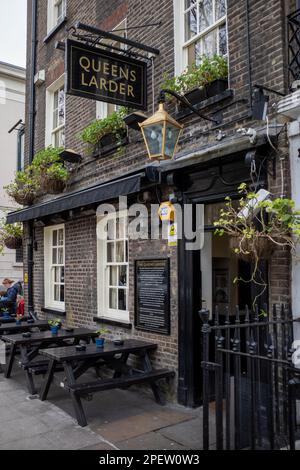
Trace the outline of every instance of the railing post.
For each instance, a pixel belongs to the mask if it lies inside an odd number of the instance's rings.
[[[208,309],[203,309],[199,311],[200,318],[203,323],[202,330],[203,360],[202,364],[203,374],[203,450],[209,450],[209,370],[208,366],[209,360],[209,337],[211,329],[209,322],[209,317],[210,315]]]

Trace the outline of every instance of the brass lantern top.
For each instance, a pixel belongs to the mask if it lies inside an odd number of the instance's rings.
[[[159,103],[159,110],[146,120],[139,124],[142,129],[147,126],[160,123],[163,122],[167,122],[172,125],[178,128],[183,129],[184,126],[178,123],[175,119],[170,116],[164,108],[164,104],[163,103]]]

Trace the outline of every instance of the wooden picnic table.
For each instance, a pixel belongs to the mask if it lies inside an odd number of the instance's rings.
[[[157,348],[157,344],[132,339],[124,341],[123,345],[116,345],[112,342],[105,342],[104,348],[99,348],[94,344],[87,345],[85,351],[77,351],[75,347],[62,347],[51,349],[40,350],[39,353],[50,360],[48,370],[40,392],[40,398],[42,401],[46,400],[48,395],[51,384],[56,381],[54,375],[59,365],[63,368],[65,376],[64,381],[58,379],[58,384],[70,393],[78,423],[82,427],[86,426],[87,422],[81,400],[81,396],[88,396],[96,392],[106,390],[117,388],[126,388],[132,385],[143,383],[149,383],[154,394],[155,399],[159,404],[163,405],[165,401],[157,381],[166,378],[174,376],[174,372],[166,369],[154,370],[150,359],[149,353]],[[113,378],[101,379],[82,383],[78,383],[77,379],[83,375],[89,368],[95,368],[97,370],[104,365],[113,371]],[[128,363],[128,360],[131,355],[140,357],[141,368],[137,369]]]
[[[39,320],[32,323],[22,322],[20,326],[15,323],[8,323],[0,326],[0,338],[4,335],[21,333],[30,331],[34,328],[38,328],[40,330],[45,330],[49,329],[48,321]]]
[[[70,346],[69,341],[73,340],[74,345],[78,344],[82,340],[88,342],[98,336],[96,333],[86,328],[76,328],[71,331],[67,331],[63,328],[59,330],[57,335],[53,335],[51,331],[37,332],[31,333],[31,337],[24,337],[23,334],[5,335],[0,338],[10,346],[10,350],[9,357],[5,372],[5,377],[10,378],[18,347],[20,349],[21,357],[20,365],[25,370],[28,389],[29,393],[32,395],[36,394],[36,390],[32,376],[45,373],[48,369],[48,361],[38,362],[32,362],[39,355],[39,351],[52,346]]]

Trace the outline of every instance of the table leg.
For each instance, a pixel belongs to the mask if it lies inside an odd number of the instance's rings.
[[[5,378],[10,378],[13,365],[17,348],[18,347],[14,344],[12,344],[11,347],[9,358],[5,373]]]
[[[87,422],[86,418],[82,404],[81,399],[78,395],[73,392],[71,392],[71,397],[73,404],[76,416],[78,423],[81,427],[83,427],[87,426]],[[65,374],[66,374],[67,384],[71,386],[75,384],[76,382],[73,370],[71,364],[65,362],[63,363]]]
[[[129,353],[123,353],[121,357],[120,362],[124,365],[126,365],[129,355]],[[122,368],[115,370],[114,377],[115,378],[120,378],[122,375]]]
[[[156,382],[151,382],[150,385],[155,398],[156,402],[161,405],[165,405],[166,401],[164,396],[159,386],[158,386]],[[143,360],[144,368],[145,372],[150,372],[154,369],[152,367],[151,361],[147,352],[146,351]]]
[[[26,346],[21,345],[20,347],[21,357],[21,361],[23,366],[26,366],[25,374],[28,391],[30,395],[34,395],[37,393],[34,382],[32,373],[28,370],[29,365],[31,360],[34,356],[34,350],[29,353],[29,352]]]
[[[45,401],[47,398],[48,394],[53,378],[57,362],[58,361],[52,360],[50,360],[47,373],[41,388],[40,395],[40,399],[41,401]]]

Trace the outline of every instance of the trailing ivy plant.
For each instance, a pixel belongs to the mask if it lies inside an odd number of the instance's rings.
[[[228,79],[228,61],[226,57],[215,54],[216,55],[210,56],[206,55],[202,56],[201,64],[198,65],[195,63],[190,66],[180,75],[171,78],[166,72],[164,75],[164,81],[162,85],[162,89],[169,89],[183,95],[195,88],[202,88],[208,85],[217,79]]]
[[[128,113],[126,108],[122,107],[105,118],[101,119],[95,120],[80,133],[79,138],[84,142],[90,144],[94,146],[98,145],[101,140],[104,136],[112,133],[120,144],[122,140],[126,131],[126,127],[125,123],[123,119]]]
[[[236,207],[230,197],[225,198],[225,209],[221,209],[219,219],[213,223],[216,228],[215,234],[219,236],[228,235],[234,242],[232,245],[233,251],[237,256],[245,258],[252,262],[253,268],[250,279],[235,278],[234,283],[240,282],[253,283],[260,287],[260,292],[254,300],[253,305],[255,305],[258,298],[265,292],[267,285],[260,272],[259,265],[260,260],[266,257],[267,253],[271,254],[276,247],[288,248],[292,255],[296,256],[296,247],[300,240],[300,211],[295,210],[295,201],[285,198],[277,198],[259,201],[257,194],[248,190],[246,183],[242,183],[238,189],[241,196]]]

